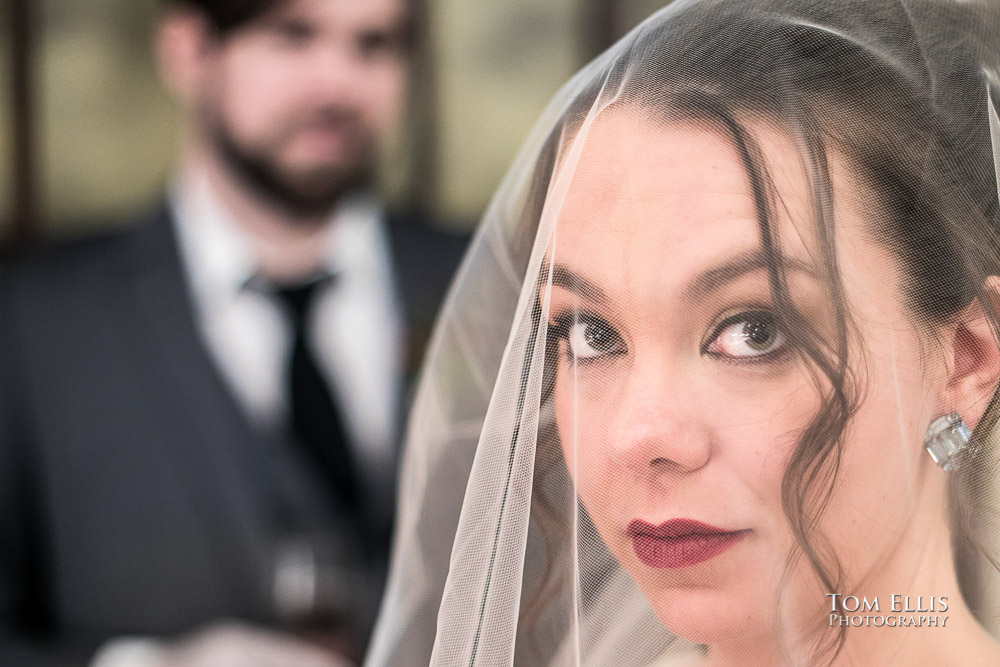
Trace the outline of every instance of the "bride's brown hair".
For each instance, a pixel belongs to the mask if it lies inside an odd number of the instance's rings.
[[[589,113],[602,106],[632,107],[661,121],[701,122],[729,139],[738,152],[751,190],[773,300],[785,333],[813,373],[822,406],[801,432],[782,479],[782,507],[797,544],[788,566],[804,557],[827,592],[844,592],[843,572],[833,547],[817,528],[836,483],[846,427],[863,399],[847,359],[850,343],[864,344],[854,333],[836,261],[834,214],[837,184],[830,180],[830,152],[844,156],[873,203],[869,238],[894,253],[904,277],[904,299],[915,325],[928,332],[978,299],[997,332],[1000,319],[983,290],[987,277],[1000,274],[1000,227],[996,174],[989,133],[988,80],[979,68],[991,46],[977,40],[977,22],[985,21],[973,5],[942,8],[933,26],[934,40],[916,33],[905,6],[885,3],[879,17],[869,17],[864,30],[877,31],[878,51],[844,34],[865,34],[852,25],[841,34],[829,27],[852,21],[850,16],[827,16],[824,28],[780,15],[747,17],[724,2],[696,4],[681,10],[675,23],[645,25],[618,59],[609,60],[603,77],[578,97],[548,140],[537,168],[522,224],[536,226],[547,191],[559,164],[559,153]],[[781,194],[774,187],[753,131],[762,123],[781,129],[797,146],[812,189],[812,213],[825,264],[821,267],[836,322],[836,336],[819,337],[789,297],[774,213]],[[982,547],[973,519],[982,515],[973,500],[995,468],[975,462],[952,474],[951,487],[968,491],[953,495],[953,533],[960,553],[970,544]],[[557,532],[552,507],[551,489],[561,487],[537,473],[533,521],[538,532],[552,536]],[[820,638],[815,648],[816,663],[834,659],[843,644],[845,629]],[[540,446],[536,452],[536,470],[565,475],[556,447]],[[537,621],[556,584],[525,597],[522,612]],[[557,345],[548,344],[542,406],[551,399]],[[978,423],[973,439],[981,441],[998,419],[995,397]],[[557,442],[553,423],[543,420],[541,441]],[[551,538],[543,551],[566,544]],[[962,581],[967,598],[976,581]],[[535,328],[545,325],[536,304]]]

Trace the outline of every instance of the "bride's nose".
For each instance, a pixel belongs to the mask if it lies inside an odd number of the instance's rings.
[[[698,470],[709,462],[712,452],[709,422],[709,410],[714,406],[706,406],[693,387],[689,377],[676,371],[648,366],[633,371],[621,404],[615,426],[610,433],[610,455],[617,464],[639,471],[660,471],[677,474]],[[724,406],[715,405],[714,410],[725,410]]]

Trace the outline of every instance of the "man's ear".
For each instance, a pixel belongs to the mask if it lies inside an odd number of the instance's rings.
[[[161,76],[167,88],[182,105],[190,107],[195,104],[204,79],[208,74],[208,63],[218,39],[213,33],[206,17],[196,9],[187,7],[172,7],[165,10],[161,16],[157,27],[155,39],[156,54]]]
[[[984,285],[983,298],[990,302],[984,305],[979,298],[961,312],[954,326],[948,329],[951,333],[950,350],[952,361],[946,389],[946,401],[963,419],[971,428],[975,428],[993,396],[1000,381],[1000,345],[995,327],[988,314],[988,308],[995,314],[1000,313],[1000,277],[990,276]]]

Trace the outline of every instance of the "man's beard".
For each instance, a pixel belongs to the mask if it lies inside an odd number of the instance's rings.
[[[353,162],[346,160],[339,164],[327,164],[294,171],[280,165],[275,151],[255,150],[239,143],[220,119],[210,124],[211,138],[226,167],[249,189],[278,208],[288,213],[291,218],[306,223],[325,218],[345,193],[370,183],[374,170],[374,152],[369,146],[361,151]]]

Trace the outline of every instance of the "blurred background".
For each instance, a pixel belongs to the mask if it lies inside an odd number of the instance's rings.
[[[154,201],[173,167],[176,126],[173,107],[158,81],[150,40],[159,0],[1,0],[5,5],[0,14],[0,245],[11,246],[32,239],[81,234],[124,218]],[[420,205],[444,225],[473,226],[519,146],[550,97],[572,73],[668,0],[508,0],[502,1],[422,0],[420,10],[425,29],[412,89],[413,109],[383,179],[392,199],[400,206]]]

